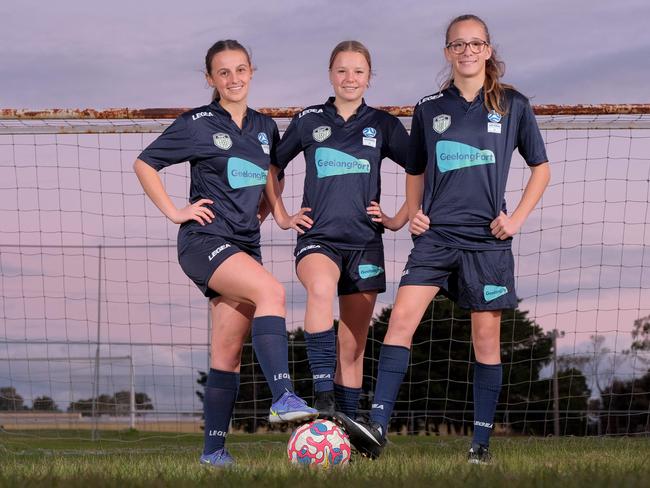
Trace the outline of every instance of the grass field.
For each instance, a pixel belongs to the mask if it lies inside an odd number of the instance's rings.
[[[129,432],[125,433],[102,433],[101,441],[91,442],[88,432],[0,432],[0,487],[124,487],[128,486],[221,487],[257,486],[268,487],[382,487],[418,487],[423,486],[465,487],[472,486],[505,488],[553,486],[624,487],[650,487],[650,438],[494,438],[491,448],[496,462],[490,466],[466,465],[465,458],[468,442],[467,438],[449,438],[392,436],[391,443],[380,460],[374,462],[358,457],[346,468],[323,472],[290,466],[286,460],[285,448],[288,435],[231,435],[227,444],[238,464],[234,469],[218,470],[202,468],[197,464],[202,436]]]

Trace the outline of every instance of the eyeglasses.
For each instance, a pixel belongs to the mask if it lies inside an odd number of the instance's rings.
[[[489,44],[485,41],[481,40],[474,40],[467,42],[460,40],[454,40],[456,41],[449,42],[446,46],[446,48],[451,50],[455,54],[463,54],[468,46],[469,46],[472,53],[477,54],[482,53]]]

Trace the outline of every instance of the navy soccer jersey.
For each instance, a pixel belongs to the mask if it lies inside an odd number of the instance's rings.
[[[507,113],[503,116],[494,111],[488,112],[484,104],[483,91],[471,102],[467,102],[453,84],[449,88],[420,100],[414,111],[406,172],[415,176],[424,173],[425,181],[422,210],[429,217],[431,240],[439,245],[472,250],[507,248],[511,246],[511,239],[499,240],[491,234],[489,225],[502,211],[506,211],[504,195],[512,153],[516,148],[530,167],[547,161],[545,147],[531,107],[526,97],[512,89],[505,89]]]
[[[342,249],[365,249],[382,247],[383,226],[372,221],[366,210],[372,200],[379,202],[381,191],[380,170],[382,158],[388,157],[401,166],[405,165],[408,148],[408,134],[397,118],[384,111],[375,109],[362,102],[356,113],[346,121],[339,115],[333,103],[334,98],[330,98],[325,104],[308,107],[293,118],[278,147],[277,154],[277,165],[283,169],[299,152],[304,151],[306,167],[302,206],[311,208],[309,215],[314,221],[313,227],[297,238],[322,239]]]
[[[205,198],[211,199],[214,203],[208,206],[215,214],[213,221],[203,226],[192,220],[183,224],[186,230],[217,235],[250,245],[259,245],[259,224],[257,213],[261,195],[267,179],[269,164],[275,160],[275,152],[279,136],[277,126],[271,118],[248,108],[241,129],[235,124],[228,112],[216,101],[209,105],[190,110],[179,117],[153,142],[138,157],[158,171],[173,164],[189,161],[191,168],[190,203]]]

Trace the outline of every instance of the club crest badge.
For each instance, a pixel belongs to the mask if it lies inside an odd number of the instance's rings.
[[[318,142],[322,142],[331,136],[331,128],[328,126],[320,126],[313,130],[312,135],[314,140]]]
[[[263,144],[269,144],[267,134],[264,132],[260,132],[257,137],[260,143]]]
[[[437,116],[433,118],[433,127],[434,131],[441,135],[444,132],[450,127],[451,123],[451,116],[446,114],[442,114]]]
[[[232,141],[229,135],[225,133],[214,133],[213,136],[214,145],[223,150],[229,150],[232,146]]]

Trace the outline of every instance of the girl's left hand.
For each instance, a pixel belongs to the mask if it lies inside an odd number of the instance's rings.
[[[378,202],[371,201],[371,205],[367,207],[367,212],[371,217],[372,221],[382,224],[385,228],[394,231],[399,230],[400,226],[395,222],[395,218],[384,214]]]
[[[379,203],[374,201],[371,201],[369,206],[366,208],[367,214],[371,216],[371,221],[379,223],[383,223],[384,219],[388,217],[381,211]]]
[[[490,226],[492,235],[494,235],[497,239],[504,240],[514,236],[520,229],[521,225],[522,224],[501,211],[498,217],[491,222]]]

